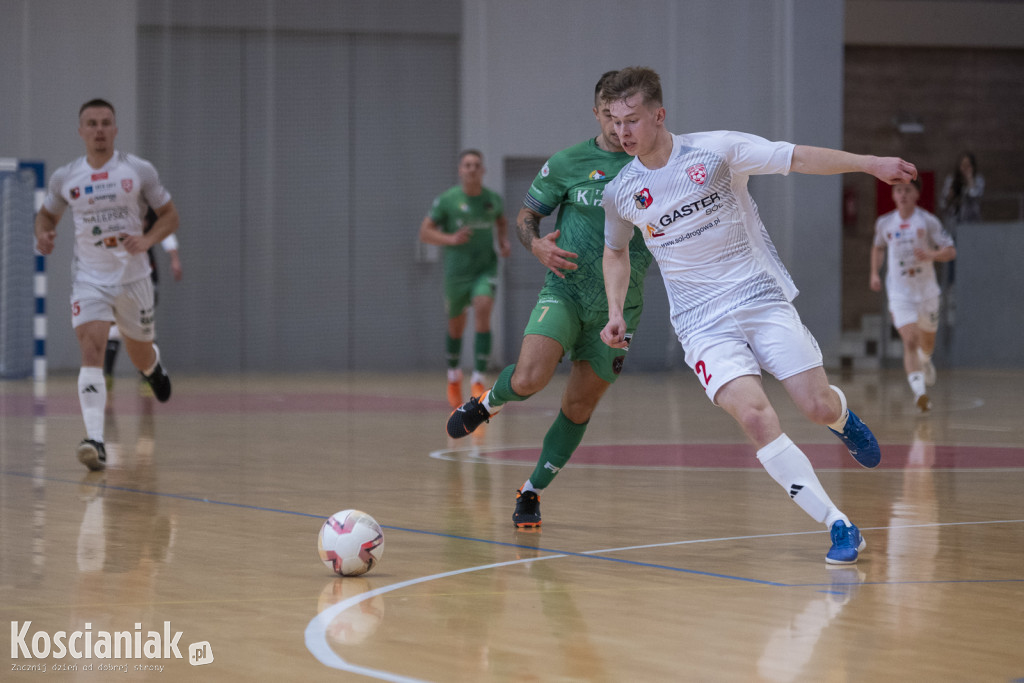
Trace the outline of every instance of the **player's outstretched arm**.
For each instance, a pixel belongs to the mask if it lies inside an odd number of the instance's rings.
[[[917,169],[913,164],[897,157],[881,157],[855,154],[839,150],[802,145],[795,145],[790,171],[806,174],[827,175],[856,172],[868,173],[888,184],[905,183],[917,177]]]

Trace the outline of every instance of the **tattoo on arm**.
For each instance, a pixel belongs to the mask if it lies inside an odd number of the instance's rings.
[[[527,249],[532,251],[532,241],[540,237],[540,228],[539,230],[540,217],[534,213],[528,212],[523,212],[520,216],[516,226],[517,230],[518,239]]]

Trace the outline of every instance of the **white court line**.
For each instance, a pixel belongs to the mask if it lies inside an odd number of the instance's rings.
[[[351,664],[342,658],[331,648],[326,635],[330,623],[343,612],[367,600],[393,591],[439,579],[495,568],[572,556],[564,554],[553,554],[541,557],[520,559],[451,571],[412,579],[367,591],[342,601],[324,610],[311,620],[305,629],[305,643],[308,650],[325,666],[393,683],[430,683],[426,680],[403,676],[389,672]],[[620,551],[722,541],[743,540],[824,533],[826,531],[807,531],[702,539],[585,551],[573,555],[603,554]],[[1008,520],[934,523],[864,528],[872,530],[1011,523],[1024,523],[1024,519]]]
[[[484,448],[474,447],[460,449],[448,448],[429,452],[429,457],[443,461],[502,466],[535,467],[536,462],[500,459],[487,457],[488,452],[504,452],[512,450],[525,450],[531,447],[515,447],[496,446]],[[725,467],[676,465],[652,466],[632,464],[602,464],[573,463],[573,468],[620,470],[669,471],[695,471],[706,472],[721,471],[725,472],[757,470],[759,465]],[[940,467],[918,468],[913,467],[872,469],[845,467],[815,467],[816,472],[866,473],[883,471],[888,472],[898,472],[921,469],[932,472],[986,472],[1019,471],[1020,467],[953,467]],[[1009,445],[987,444],[979,447],[992,448],[1020,448],[1015,444]],[[663,444],[639,444],[643,445],[665,445]]]
[[[983,425],[979,424],[973,425],[952,423],[948,425],[950,429],[977,431],[982,431],[1002,433],[1006,433],[1014,431],[1017,428]]]
[[[427,683],[421,679],[406,677],[388,672],[350,664],[336,654],[327,641],[326,632],[331,622],[340,614],[366,600],[395,590],[447,577],[500,567],[563,557],[567,555],[556,554],[542,557],[522,559],[451,571],[413,579],[365,592],[331,606],[318,614],[307,626],[305,633],[305,640],[307,648],[319,661],[329,667],[360,674],[376,679],[398,683]]]

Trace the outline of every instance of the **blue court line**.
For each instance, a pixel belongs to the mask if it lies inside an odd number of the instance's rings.
[[[437,532],[397,527],[384,527],[391,529],[412,533],[416,533],[441,537],[517,548],[566,556],[577,557],[627,564],[633,566],[666,570],[689,574],[781,587],[790,587],[788,584],[737,576],[702,571],[625,559],[601,556],[590,552],[576,552],[537,547]],[[609,552],[616,549],[608,549],[602,552]]]
[[[1,471],[0,475],[37,479],[50,482],[92,486],[96,488],[175,499],[197,502],[269,512],[324,519],[324,515],[313,514],[226,501],[220,501],[202,497],[152,491],[109,485],[105,483],[97,483],[86,481],[77,481],[52,477],[38,477],[30,473],[6,471]]]
[[[618,558],[604,557],[586,553],[548,549],[480,538],[461,536],[446,533],[392,526],[380,525],[384,529],[489,544],[569,556],[575,556],[650,568],[773,586],[786,587],[787,584],[736,576],[701,571]],[[215,500],[203,497],[153,491],[82,481],[76,481],[53,477],[42,477],[42,481],[80,485],[84,484],[103,489],[225,506],[260,511],[307,517],[323,520],[327,516],[320,514],[314,514],[247,504]],[[40,479],[31,473],[3,471],[1,475]]]
[[[637,548],[607,549],[599,551],[575,552],[512,543],[494,540],[405,527],[380,525],[385,529],[452,539],[547,553],[563,556],[570,556],[624,564],[631,566],[663,570],[698,576],[703,576],[770,586],[791,588],[823,586],[826,584],[790,584],[664,565],[598,555],[597,552],[610,552]],[[248,504],[217,500],[204,497],[154,491],[109,485],[102,482],[92,482],[51,477],[39,477],[31,473],[4,470],[0,475],[42,480],[48,482],[91,486],[102,489],[224,506],[250,510],[306,517],[321,520],[326,519],[325,515]],[[868,582],[859,585],[935,584],[1024,582],[1024,579],[981,579],[977,580],[956,580]],[[984,522],[950,523],[953,524],[979,524]],[[663,543],[658,546],[676,545],[673,543]],[[826,532],[798,532],[801,534]],[[774,536],[787,534],[770,534]]]

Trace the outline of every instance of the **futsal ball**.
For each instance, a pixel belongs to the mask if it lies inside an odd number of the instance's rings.
[[[356,576],[366,573],[379,563],[383,553],[384,541],[382,529],[375,519],[368,514],[359,510],[349,509],[338,512],[326,519],[321,528],[318,538],[318,550],[320,558],[327,567],[341,576]]]

